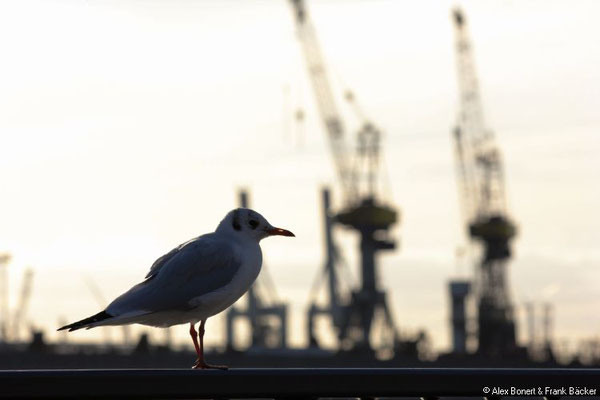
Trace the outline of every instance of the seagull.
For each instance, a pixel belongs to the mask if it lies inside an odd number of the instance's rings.
[[[259,242],[266,237],[278,235],[293,237],[293,233],[285,229],[273,227],[260,213],[250,209],[239,208],[229,212],[216,228],[215,232],[202,235],[180,245],[156,260],[152,265],[143,282],[137,284],[110,303],[106,309],[92,316],[57,329],[72,331],[103,326],[125,325],[135,323],[157,327],[168,327],[181,324],[190,324],[189,330],[198,358],[193,368],[198,369],[227,369],[226,366],[209,365],[205,362],[203,341],[207,319],[225,310],[238,300],[251,286],[259,274],[262,263],[262,254]],[[200,321],[199,332],[193,326]]]

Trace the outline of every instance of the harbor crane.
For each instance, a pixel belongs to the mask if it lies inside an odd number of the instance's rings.
[[[510,298],[507,274],[508,264],[511,254],[509,243],[516,234],[516,227],[507,214],[503,164],[501,154],[494,140],[494,135],[485,125],[479,87],[471,44],[464,14],[460,9],[454,9],[452,14],[455,32],[459,98],[459,109],[457,125],[453,131],[459,192],[462,214],[470,239],[481,245],[482,254],[475,273],[474,287],[477,304],[477,323],[478,353],[487,356],[495,356],[513,353],[517,350],[513,306]]]
[[[396,209],[382,203],[378,189],[380,181],[380,145],[381,133],[375,125],[358,113],[362,123],[357,135],[357,146],[352,151],[347,144],[347,131],[343,120],[338,111],[315,30],[303,0],[290,0],[301,45],[320,116],[327,135],[337,178],[342,195],[343,208],[335,213],[330,208],[330,194],[328,189],[323,192],[326,259],[324,271],[319,277],[326,277],[328,284],[328,303],[320,306],[312,297],[307,318],[310,344],[314,346],[319,344],[315,327],[317,316],[325,316],[331,321],[340,349],[376,351],[372,334],[377,316],[382,316],[381,332],[388,347],[398,350],[400,341],[386,297],[386,292],[379,287],[376,257],[380,251],[395,249],[395,242],[389,236],[391,227],[399,220]],[[341,256],[333,238],[333,228],[337,224],[355,231],[360,235],[361,285],[343,294],[340,287]],[[358,110],[352,93],[346,93],[346,99]]]
[[[98,306],[102,309],[106,309],[109,303],[103,293],[101,289],[96,282],[91,276],[85,276],[85,283],[91,293],[95,299]],[[121,328],[123,335],[123,345],[127,347],[131,345],[131,334],[129,325],[122,325]],[[109,329],[103,329],[104,338],[104,342],[108,344],[112,341],[110,331]],[[166,328],[164,332],[169,332],[170,328]]]
[[[263,270],[259,279],[254,283],[245,296],[246,300],[246,307],[242,308],[238,303],[228,309],[226,316],[226,346],[228,350],[233,350],[236,342],[234,324],[236,320],[246,320],[249,324],[251,339],[250,347],[254,350],[261,350],[287,347],[287,305],[276,298],[275,290],[268,279],[268,271]],[[242,189],[239,193],[240,207],[249,208],[248,192]]]
[[[0,253],[0,343],[8,341],[9,331],[9,296],[8,292],[9,286],[7,269],[11,259],[12,258],[10,253]]]
[[[32,269],[30,267],[24,271],[21,290],[13,316],[13,321],[11,325],[11,341],[18,341],[20,338],[21,329],[24,324],[27,316],[29,301],[30,300],[34,274]]]

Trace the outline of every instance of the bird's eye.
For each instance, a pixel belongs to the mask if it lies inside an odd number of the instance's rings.
[[[249,223],[249,224],[252,229],[257,229],[255,228],[259,225],[258,221],[254,220],[250,220]]]

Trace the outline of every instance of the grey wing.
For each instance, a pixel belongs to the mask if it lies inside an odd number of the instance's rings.
[[[216,240],[208,234],[186,244],[177,251],[169,253],[163,257],[170,256],[162,261],[154,275],[148,274],[151,278],[137,285],[113,301],[107,308],[107,312],[112,315],[119,316],[129,314],[139,314],[170,310],[188,310],[196,307],[189,303],[192,299],[227,285],[232,280],[242,263],[234,246],[222,240]],[[160,259],[154,264],[159,263]]]
[[[182,244],[171,250],[171,251],[160,257],[153,263],[149,271],[145,277],[147,279],[156,276],[162,267],[186,246],[200,239],[197,237],[186,242]]]

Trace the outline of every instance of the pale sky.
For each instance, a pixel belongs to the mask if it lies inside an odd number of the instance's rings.
[[[15,256],[10,268],[11,302],[14,306],[24,267],[36,269],[28,319],[54,339],[59,318],[74,321],[100,310],[84,279],[91,277],[109,300],[141,280],[152,262],[180,242],[214,229],[226,212],[237,205],[237,189],[242,186],[251,190],[251,205],[274,223],[297,233],[294,240],[275,238],[263,242],[264,256],[280,297],[291,302],[293,344],[304,344],[304,313],[310,286],[323,261],[319,188],[324,184],[335,184],[332,161],[307,78],[290,8],[286,1],[89,1],[0,1],[0,110],[2,205],[0,212],[0,249]],[[516,307],[527,301],[552,301],[556,306],[556,337],[577,340],[598,335],[600,298],[599,214],[600,132],[600,3],[593,1],[506,1],[462,1],[472,36],[486,118],[505,157],[509,210],[519,227],[509,274]],[[398,251],[381,257],[384,286],[389,290],[398,323],[403,332],[426,328],[438,349],[449,345],[446,279],[456,275],[455,248],[464,243],[459,217],[450,130],[455,120],[457,97],[450,1],[307,1],[326,59],[336,95],[350,87],[371,119],[385,132],[384,149],[392,196],[403,216],[394,233],[401,243]],[[206,330],[211,343],[222,342],[222,321],[214,318]],[[304,134],[290,122],[296,106],[306,109]],[[355,238],[340,231],[346,257],[355,260]],[[73,341],[105,337],[100,329],[70,335]],[[178,340],[187,341],[187,329],[180,327],[173,332]],[[351,129],[356,123],[341,105]],[[518,335],[526,337],[523,320]]]

